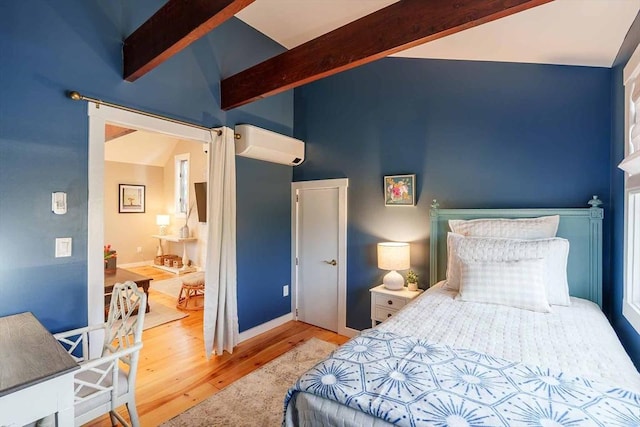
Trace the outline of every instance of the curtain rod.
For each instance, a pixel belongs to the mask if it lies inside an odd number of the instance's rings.
[[[222,135],[222,131],[221,128],[207,128],[203,126],[152,113],[104,101],[94,98],[85,96],[76,91],[68,91],[67,94],[69,98],[75,101],[81,100],[93,102],[99,105],[103,105],[124,110],[126,111],[135,113],[162,120],[169,121],[175,123],[192,127],[208,131],[216,131],[218,136]]]

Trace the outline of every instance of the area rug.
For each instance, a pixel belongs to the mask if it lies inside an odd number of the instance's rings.
[[[167,422],[161,425],[166,427],[219,426],[232,426],[236,427],[247,426],[281,426],[283,418],[283,408],[284,398],[289,387],[293,385],[299,375],[312,367],[338,346],[315,338],[307,341],[238,380],[211,397]]]
[[[184,275],[169,279],[161,280],[153,280],[150,285],[150,289],[172,296],[177,300],[183,281],[191,279],[197,277],[202,277],[203,272],[195,272],[193,273],[189,273]]]
[[[143,329],[144,330],[150,329],[157,326],[186,317],[188,314],[171,307],[169,307],[152,299],[150,301],[150,312],[145,313]]]

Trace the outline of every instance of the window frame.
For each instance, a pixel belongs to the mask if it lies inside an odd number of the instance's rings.
[[[174,216],[177,218],[186,218],[189,207],[190,199],[189,183],[190,177],[190,153],[182,153],[174,156]],[[186,162],[186,173],[184,177],[181,176],[181,169],[182,162]],[[180,202],[184,195],[184,205]],[[183,195],[182,190],[183,187],[185,191]],[[182,185],[184,180],[184,188]],[[184,206],[184,210],[182,210],[182,206]]]
[[[624,176],[624,262],[623,315],[640,335],[640,174],[631,175],[625,171]],[[640,162],[640,150],[637,146],[634,153],[631,138],[632,125],[639,126],[640,111],[633,102],[632,95],[635,86],[640,85],[640,46],[638,46],[629,60],[623,71],[623,78],[625,98],[625,142],[624,159],[621,165],[626,164],[625,168],[631,163],[637,167]]]

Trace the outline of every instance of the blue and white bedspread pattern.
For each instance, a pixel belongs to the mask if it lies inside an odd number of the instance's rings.
[[[424,340],[370,329],[340,347],[327,358],[302,375],[285,397],[285,411],[295,392],[307,392],[335,401],[400,426],[547,426],[640,426],[640,395],[617,388],[607,387],[592,381],[566,375],[559,372],[512,362],[467,350],[453,349],[445,345],[430,343]]]

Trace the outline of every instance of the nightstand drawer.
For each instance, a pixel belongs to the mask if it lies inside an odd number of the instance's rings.
[[[377,323],[385,320],[393,315],[413,299],[422,293],[422,290],[414,291],[410,291],[406,288],[396,291],[386,289],[384,285],[379,285],[370,289],[371,297],[371,311],[372,327],[376,327]]]
[[[374,319],[378,321],[383,321],[395,314],[397,310],[385,307],[377,306],[375,308],[375,315]]]
[[[374,294],[375,298],[374,304],[379,307],[397,310],[404,306],[407,301],[405,298],[392,296],[383,294]]]

